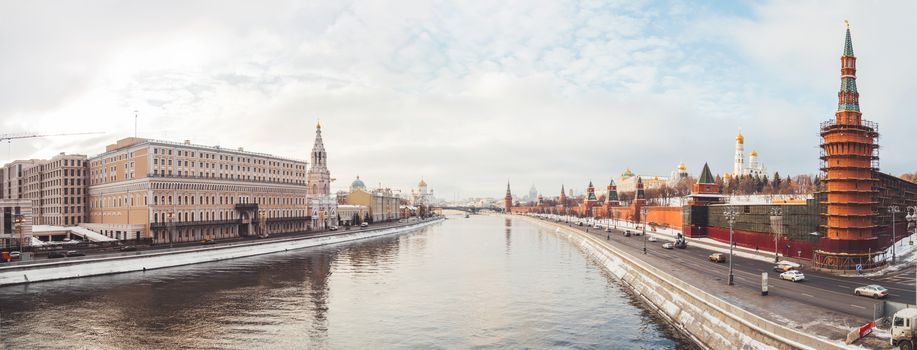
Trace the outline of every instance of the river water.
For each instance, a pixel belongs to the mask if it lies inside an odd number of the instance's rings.
[[[220,262],[126,274],[0,287],[0,345],[7,349],[68,348],[107,349],[219,348],[248,349],[410,349],[599,348],[626,349],[693,348],[691,344],[647,309],[618,282],[581,254],[577,248],[548,230],[523,220],[496,216],[451,217],[447,221],[415,232],[332,246]]]

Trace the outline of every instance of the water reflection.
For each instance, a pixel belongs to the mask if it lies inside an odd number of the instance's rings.
[[[323,348],[680,348],[688,345],[640,308],[630,295],[567,242],[524,221],[492,216],[473,216],[468,219],[457,217],[419,232],[336,246],[160,270],[0,288],[0,343],[5,348],[46,348],[83,347],[103,349],[218,348],[269,348],[284,349]],[[502,221],[504,235],[494,234]]]

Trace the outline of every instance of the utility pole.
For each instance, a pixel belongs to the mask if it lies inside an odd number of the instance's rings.
[[[770,210],[771,220],[777,221],[777,226],[775,229],[775,263],[779,263],[779,251],[778,247],[780,235],[782,232],[782,220],[781,216],[783,215],[782,208],[776,207],[772,207]]]
[[[641,207],[644,224],[643,225],[643,254],[647,254],[647,240],[646,236],[647,208],[648,207],[645,206]]]

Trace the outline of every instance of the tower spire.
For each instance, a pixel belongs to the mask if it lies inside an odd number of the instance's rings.
[[[859,114],[860,110],[858,100],[859,96],[856,84],[856,59],[853,49],[850,29],[848,23],[847,27],[844,48],[841,60],[841,86],[838,95],[838,112],[848,111],[854,113],[848,113],[838,114],[837,122],[843,124],[860,124],[860,118]]]

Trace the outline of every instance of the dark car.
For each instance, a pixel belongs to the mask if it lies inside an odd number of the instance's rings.
[[[66,256],[69,257],[85,256],[84,252],[76,251],[71,250],[66,252]]]
[[[207,245],[214,244],[217,243],[212,239],[205,239],[201,241],[202,246],[203,245]]]
[[[47,256],[50,259],[59,258],[63,258],[67,256],[66,253],[58,251],[52,251],[48,253]]]
[[[623,234],[626,237],[630,237],[632,235],[630,230],[625,230],[624,229]]]
[[[120,249],[121,252],[127,252],[136,251],[138,250],[136,246],[133,246],[129,245],[127,246],[122,246]]]

